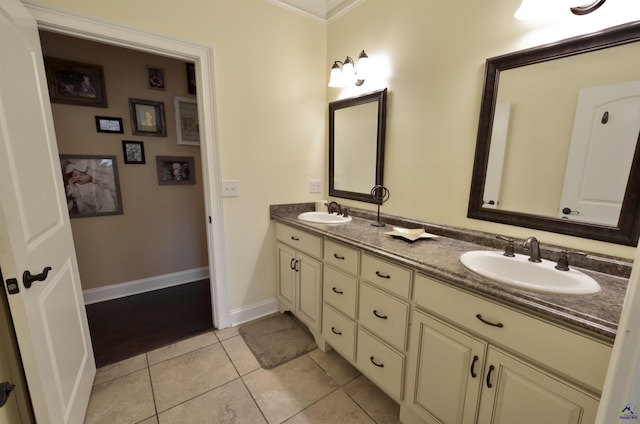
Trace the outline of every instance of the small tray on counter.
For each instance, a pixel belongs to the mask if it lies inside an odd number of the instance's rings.
[[[392,227],[394,230],[385,232],[384,234],[405,239],[413,242],[414,241],[420,239],[426,239],[437,238],[440,236],[430,233],[426,233],[423,228],[414,229],[410,229],[399,227]]]

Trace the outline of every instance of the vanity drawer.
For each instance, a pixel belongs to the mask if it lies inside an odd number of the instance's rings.
[[[402,387],[404,368],[404,356],[398,353],[377,339],[366,331],[360,328],[358,334],[357,365],[362,372],[390,395],[399,401],[402,399]]]
[[[329,240],[325,240],[324,245],[324,259],[325,263],[329,263],[337,267],[354,275],[358,275],[358,270],[360,254],[358,250],[350,248],[338,243]]]
[[[408,299],[410,294],[412,271],[400,266],[392,264],[386,261],[367,254],[362,254],[362,266],[361,277],[372,283],[376,284],[380,287],[393,293]]]
[[[356,301],[358,280],[354,277],[350,276],[331,267],[325,264],[324,269],[323,300],[331,305],[354,320],[356,317]]]
[[[406,342],[409,305],[365,283],[361,283],[359,297],[359,322],[369,330],[403,352],[405,350]]]
[[[317,258],[322,258],[322,238],[294,228],[278,223],[276,223],[276,236],[278,240],[301,251]]]
[[[553,324],[438,282],[422,275],[417,275],[414,290],[414,300],[419,306],[483,337],[491,342],[508,347],[516,353],[557,371],[599,393],[602,389],[611,353],[611,346]]]
[[[326,341],[338,352],[351,361],[355,361],[355,348],[356,324],[352,321],[338,312],[325,303],[323,311],[323,329],[322,333]]]

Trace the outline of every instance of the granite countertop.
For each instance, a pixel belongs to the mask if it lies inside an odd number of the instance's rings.
[[[349,223],[338,225],[315,224],[297,219],[297,215],[302,211],[314,210],[312,204],[278,205],[271,207],[271,219],[295,227],[357,247],[362,250],[406,265],[426,275],[490,299],[563,324],[583,333],[611,343],[615,337],[628,282],[627,276],[619,276],[584,268],[574,267],[596,279],[602,289],[600,293],[593,295],[563,295],[543,294],[521,290],[497,283],[470,271],[461,264],[459,258],[462,253],[473,250],[500,250],[480,244],[468,240],[473,237],[462,235],[457,239],[455,229],[418,224],[413,220],[407,228],[424,228],[428,232],[441,235],[432,239],[421,239],[411,242],[384,234],[392,229],[391,224],[384,227],[373,227],[371,219],[359,217],[357,211],[352,211],[353,220]],[[624,268],[623,275],[630,269],[630,263],[615,264],[615,268]],[[437,233],[447,233],[446,237]],[[394,219],[381,220],[387,222]]]

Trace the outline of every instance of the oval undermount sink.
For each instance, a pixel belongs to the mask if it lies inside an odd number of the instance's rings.
[[[555,269],[555,262],[545,260],[540,263],[530,262],[527,256],[518,254],[514,257],[504,256],[502,252],[490,251],[470,251],[461,255],[460,260],[464,266],[474,272],[492,280],[523,289],[546,293],[580,295],[596,294],[601,290],[600,285],[591,277],[577,270],[562,271]]]
[[[298,215],[298,218],[302,220],[314,223],[327,224],[340,224],[349,222],[352,220],[351,216],[346,217],[333,213],[315,211],[313,212],[305,212]]]

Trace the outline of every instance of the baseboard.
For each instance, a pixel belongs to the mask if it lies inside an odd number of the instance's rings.
[[[111,285],[94,289],[83,290],[83,295],[85,304],[91,304],[124,297],[178,285],[209,278],[209,267],[202,267],[158,276]]]
[[[236,326],[243,323],[254,320],[273,313],[278,312],[278,304],[276,298],[233,310],[230,313],[230,326]]]

